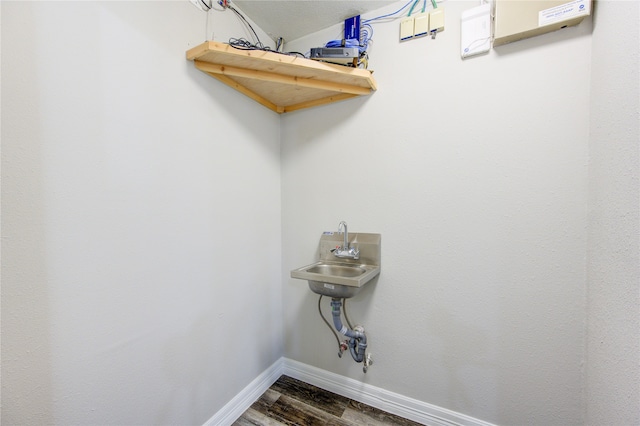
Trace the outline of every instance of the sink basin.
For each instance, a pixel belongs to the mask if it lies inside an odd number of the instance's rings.
[[[344,263],[324,261],[320,261],[291,271],[291,277],[301,279],[307,280],[310,288],[313,292],[334,298],[347,298],[352,297],[360,291],[361,287],[380,273],[380,267],[375,265]]]
[[[363,274],[368,271],[366,269],[358,265],[340,264],[335,264],[319,263],[305,270],[308,272],[320,274],[331,276],[344,277],[356,277]]]
[[[295,278],[308,281],[309,288],[315,293],[335,298],[349,298],[357,294],[364,285],[380,274],[380,234],[368,234],[364,233],[350,234],[350,244],[358,248],[360,252],[359,259],[342,259],[334,256],[334,250],[343,243],[342,235],[331,232],[324,232],[320,238],[319,251],[319,260],[314,263],[292,270],[290,274],[292,278]]]

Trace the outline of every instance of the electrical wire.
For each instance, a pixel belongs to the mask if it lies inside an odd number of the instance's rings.
[[[282,54],[290,56],[299,56],[305,58],[307,57],[303,53],[292,51],[286,52],[282,52],[275,50],[271,49],[269,46],[265,46],[261,44],[254,44],[247,40],[243,38],[238,39],[236,38],[230,38],[228,44],[233,47],[240,50],[257,50]]]
[[[416,0],[410,0],[410,1],[406,3],[406,4],[396,11],[392,13],[387,14],[372,18],[362,21],[363,25],[380,19],[389,18],[394,16],[401,12]]]
[[[407,16],[410,17],[415,7],[420,0],[415,0],[410,9]]]
[[[230,5],[225,1],[227,0],[220,0],[220,4],[229,9],[233,11],[248,27],[252,32],[255,38],[256,44],[256,45],[261,46],[263,46],[256,32],[247,19],[236,9]],[[223,5],[226,4],[226,6]]]
[[[345,39],[343,40],[332,40],[326,43],[324,47],[330,48],[335,47],[358,48],[360,53],[364,52],[363,47],[358,39]]]
[[[284,40],[283,37],[279,37],[276,41],[276,51],[281,52],[282,52],[284,44]]]
[[[259,42],[254,44],[248,40],[243,38],[230,38],[229,43],[232,47],[243,50],[271,50],[270,48],[263,45]]]
[[[407,16],[411,16],[417,6],[420,2],[420,0],[410,0],[400,8],[394,12],[382,15],[361,21],[360,40],[360,57],[357,66],[361,68],[368,68],[368,55],[369,43],[372,42],[374,30],[371,24],[378,20],[387,19],[396,19],[403,15],[397,16],[411,5],[410,9]],[[427,5],[427,0],[422,0],[423,2],[421,13],[425,13]],[[433,7],[437,8],[436,0],[431,0]]]
[[[290,56],[298,56],[305,57],[305,55],[299,52],[282,52],[281,50],[284,44],[284,40],[280,37],[276,44],[276,50],[271,49],[270,47],[266,46],[261,42],[257,33],[249,22],[239,11],[229,4],[229,0],[219,0],[218,3],[223,9],[228,9],[234,12],[247,26],[251,31],[255,39],[255,43],[252,43],[248,40],[244,38],[229,38],[229,45],[237,49],[244,50],[257,50],[266,51],[283,54]]]
[[[369,24],[362,24],[360,34],[361,45],[363,46],[363,53],[362,53],[359,61],[358,66],[362,65],[363,69],[368,69],[368,59],[369,59],[368,55],[369,43],[371,42],[373,35],[373,27]]]
[[[374,31],[372,26],[369,24],[362,24],[361,27],[361,38],[360,36],[361,41],[365,46],[366,47],[368,46],[368,42],[372,39]]]

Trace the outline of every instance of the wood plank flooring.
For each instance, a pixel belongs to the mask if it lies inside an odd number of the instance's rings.
[[[282,375],[232,426],[279,426],[283,425],[326,426],[360,426],[365,425],[378,426],[385,425],[412,426],[420,424],[380,410],[335,394],[287,376]]]

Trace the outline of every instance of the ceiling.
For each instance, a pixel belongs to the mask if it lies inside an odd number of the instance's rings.
[[[294,40],[342,22],[347,18],[375,10],[396,2],[397,0],[351,1],[327,0],[233,0],[234,4],[263,30],[273,38],[283,37],[285,42]]]

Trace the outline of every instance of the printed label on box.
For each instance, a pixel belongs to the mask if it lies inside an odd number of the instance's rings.
[[[538,27],[549,25],[561,21],[576,17],[589,15],[590,11],[590,0],[576,0],[571,2],[547,9],[543,10],[539,12],[539,20]]]

